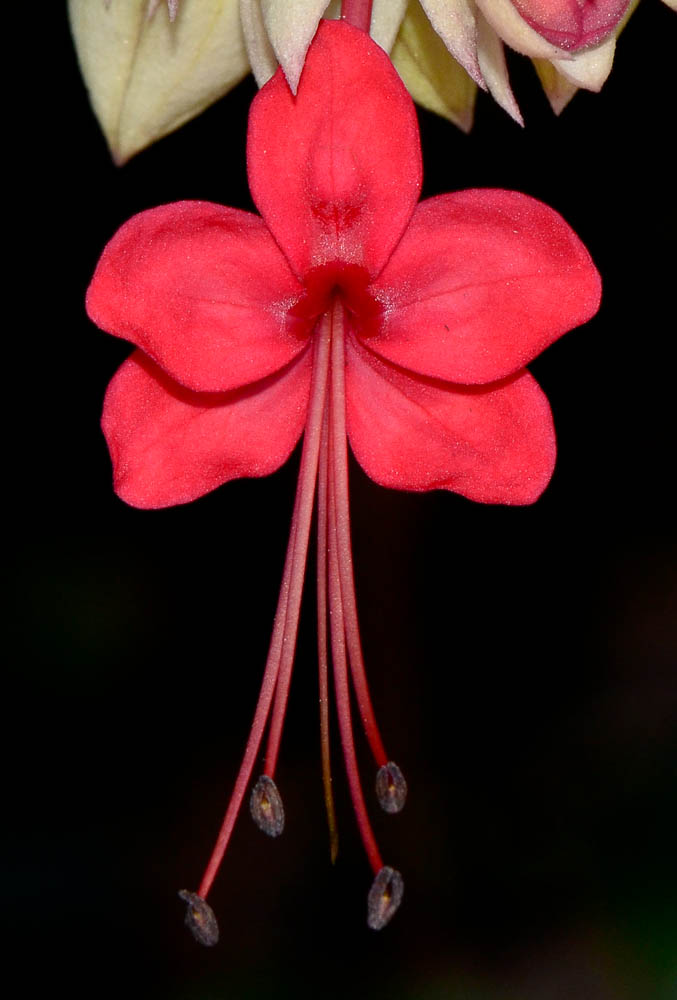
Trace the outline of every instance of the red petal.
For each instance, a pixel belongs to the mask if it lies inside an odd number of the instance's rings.
[[[302,350],[306,342],[298,322],[288,316],[289,305],[298,299],[301,288],[262,220],[252,214],[204,202],[179,202],[143,212],[126,223],[106,246],[87,294],[87,307],[90,317],[103,329],[138,345],[180,383],[197,391],[223,391],[256,381],[280,369]]]
[[[295,99],[280,70],[252,102],[249,121],[248,152],[249,183],[254,201],[297,273],[302,276],[309,267],[336,259],[364,266],[372,276],[379,272],[405,228],[419,196],[421,177],[420,145],[414,105],[386,54],[364,33],[339,21],[322,21],[309,50]]]
[[[113,462],[115,491],[130,505],[142,508],[157,508],[189,502],[233,478],[264,476],[273,472],[287,459],[303,431],[310,383],[311,351],[293,363],[289,368],[252,386],[226,393],[196,393],[179,386],[140,351],[136,351],[120,368],[109,385],[104,404],[102,424]]]
[[[568,224],[554,210],[521,193],[498,190],[469,190],[426,200],[419,205],[404,236],[372,290],[385,308],[380,334],[369,340],[369,347],[399,365],[428,376],[468,384],[492,382],[517,371],[563,333],[588,320],[599,306],[602,283],[587,251]]]
[[[549,402],[531,375],[526,370],[502,382],[483,387],[464,387],[410,376],[386,364],[353,342],[347,353],[347,427],[353,453],[368,475],[382,486],[417,491],[446,488],[476,501],[489,503],[526,504],[535,501],[549,483],[557,452]]]

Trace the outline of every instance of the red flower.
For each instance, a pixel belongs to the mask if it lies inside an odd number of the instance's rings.
[[[327,683],[326,610],[331,607],[331,642],[342,740],[358,821],[376,879],[370,898],[369,925],[382,927],[399,903],[401,877],[382,864],[365,811],[352,744],[346,651],[363,720],[378,765],[380,802],[390,812],[401,806],[406,787],[399,771],[387,758],[371,710],[360,650],[350,554],[346,437],[366,474],[382,485],[409,490],[449,489],[482,502],[520,504],[534,502],[550,480],[555,458],[555,438],[548,401],[524,365],[561,334],[588,319],[598,308],[601,282],[586,250],[559,214],[525,195],[498,190],[471,190],[418,202],[421,179],[419,136],[413,104],[387,57],[367,36],[342,22],[322,22],[309,52],[296,98],[279,71],[251,104],[248,143],[249,182],[260,216],[202,202],[183,202],[144,212],[125,224],[104,251],[88,293],[88,313],[98,325],[140,347],[118,371],[105,397],[103,425],[114,463],[116,491],[131,505],[150,508],[188,502],[234,477],[267,475],[284,463],[303,432],[304,447],[289,548],[270,653],[250,741],[214,856],[197,896],[188,894],[194,928],[205,922],[198,909],[214,877],[252,771],[273,698],[275,702],[264,772],[252,795],[252,810],[259,824],[274,836],[281,831],[284,812],[273,778],[289,683],[314,495],[318,484],[320,667],[324,703]],[[323,751],[327,749],[327,718],[323,715]]]

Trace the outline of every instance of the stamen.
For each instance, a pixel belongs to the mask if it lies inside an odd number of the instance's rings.
[[[184,924],[190,929],[197,942],[208,947],[216,945],[219,939],[219,928],[216,918],[212,909],[201,896],[188,890],[181,890],[178,894],[181,899],[187,903],[187,909]]]
[[[346,635],[352,679],[363,727],[377,765],[381,768],[387,764],[388,759],[375,716],[369,691],[361,643],[355,589],[350,527],[347,439],[345,423],[345,387],[344,362],[342,358],[340,363],[332,363],[332,398],[335,402],[335,414],[332,427],[335,453],[334,468],[335,490],[337,510],[337,536],[342,597],[346,627]]]
[[[378,871],[368,894],[368,904],[367,925],[374,930],[383,929],[390,921],[399,907],[403,897],[404,885],[401,874],[396,870],[388,866],[384,866]]]
[[[360,781],[352,730],[344,613],[339,567],[339,551],[337,537],[337,521],[335,475],[337,462],[334,444],[337,437],[337,427],[345,426],[344,420],[340,421],[338,411],[344,408],[344,395],[334,393],[335,382],[343,377],[344,355],[343,325],[344,321],[343,307],[340,301],[335,301],[332,311],[332,377],[330,393],[330,427],[328,475],[328,578],[331,644],[338,718],[347,778],[359,830],[367,856],[374,872],[378,872],[383,866],[379,850],[369,820]]]
[[[407,783],[399,767],[394,762],[390,761],[379,769],[376,778],[376,793],[380,806],[386,813],[393,814],[400,812],[405,805],[407,794]]]
[[[291,680],[294,661],[310,531],[319,463],[323,417],[326,402],[330,352],[331,324],[329,315],[325,314],[320,320],[316,329],[316,340],[325,342],[326,357],[321,360],[318,351],[314,362],[313,379],[317,366],[324,369],[321,397],[311,398],[307,420],[295,508],[290,541],[293,551],[291,572],[275,697],[264,766],[264,772],[272,777],[275,772],[279,751]]]
[[[258,780],[252,790],[250,798],[250,811],[253,819],[261,831],[274,838],[281,835],[284,829],[285,816],[282,798],[273,779],[264,774]]]
[[[317,536],[317,628],[321,751],[322,773],[325,806],[329,831],[330,857],[333,865],[336,861],[339,843],[332,784],[330,743],[329,708],[327,604],[328,485],[329,437],[329,408],[326,400],[323,420],[318,481]]]
[[[265,670],[252,726],[235,784],[217,840],[200,885],[199,896],[206,898],[225,853],[253,768],[266,725],[278,677],[283,651],[285,647],[295,647],[301,595],[306,559],[319,457],[321,430],[328,381],[331,328],[329,317],[325,315],[318,325],[314,342],[313,373],[296,499],[282,582]],[[275,769],[266,766],[265,770],[271,777]]]

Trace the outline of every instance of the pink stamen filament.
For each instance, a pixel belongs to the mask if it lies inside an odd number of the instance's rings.
[[[387,763],[388,759],[376,720],[369,692],[361,643],[355,590],[350,527],[347,439],[345,417],[345,363],[343,357],[340,362],[332,360],[331,384],[333,468],[337,526],[338,561],[341,584],[341,593],[349,659],[353,683],[363,727],[377,765],[381,767]]]
[[[327,390],[330,354],[331,320],[326,314],[319,322],[315,333],[312,383],[295,505],[282,582],[275,616],[271,642],[252,726],[230,801],[210,859],[198,890],[199,897],[206,898],[225,853],[257,756],[267,721],[284,651],[291,647],[292,660],[300,607],[319,457],[322,423]]]
[[[347,460],[347,454],[336,450],[338,431],[342,426],[345,440],[345,406],[344,375],[345,355],[343,306],[337,301],[333,310],[331,381],[329,406],[330,410],[330,432],[327,494],[329,501],[328,534],[328,579],[331,643],[338,719],[347,778],[354,810],[363,844],[374,874],[378,873],[384,865],[369,821],[361,785],[353,737],[346,651],[346,631],[340,569],[341,550],[338,537],[337,478],[348,473],[338,470],[342,459]]]
[[[293,667],[316,484],[318,491],[318,648],[322,766],[332,859],[336,856],[338,843],[331,784],[328,695],[328,611],[338,719],[347,777],[356,818],[367,856],[375,875],[384,867],[366,811],[353,739],[347,659],[365,732],[377,764],[382,767],[388,760],[374,716],[368,689],[359,633],[350,537],[347,443],[345,417],[345,311],[340,297],[335,294],[330,308],[317,323],[314,333],[312,382],[292,524],[270,646],[252,726],[236,781],[217,840],[197,894],[205,900],[222,860],[251,776],[272,707],[269,735],[263,773],[272,778],[276,768]]]
[[[332,786],[330,740],[329,705],[329,676],[327,609],[328,491],[329,437],[329,407],[325,405],[319,468],[317,510],[317,627],[321,752],[323,787],[329,833],[331,862],[335,863],[338,853],[338,835]]]

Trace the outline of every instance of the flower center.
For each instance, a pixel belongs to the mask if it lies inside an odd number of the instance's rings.
[[[311,268],[304,277],[304,294],[292,309],[291,314],[302,320],[306,321],[310,330],[321,316],[330,312],[333,303],[338,297],[363,337],[376,332],[382,308],[370,292],[369,288],[370,276],[365,267],[338,260],[334,260]]]

